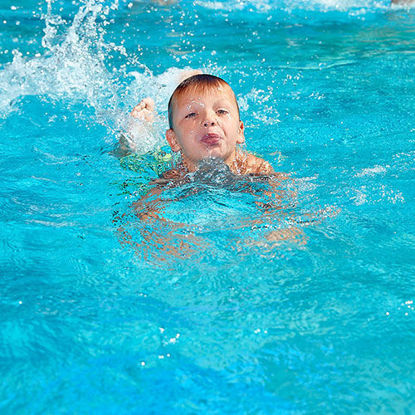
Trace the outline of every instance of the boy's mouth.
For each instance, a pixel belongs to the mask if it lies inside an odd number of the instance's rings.
[[[209,134],[205,134],[201,139],[201,142],[208,146],[213,146],[218,144],[221,138],[221,136],[217,134],[211,133],[207,133]]]

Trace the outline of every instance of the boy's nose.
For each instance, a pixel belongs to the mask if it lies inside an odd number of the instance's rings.
[[[212,126],[216,125],[217,121],[215,111],[209,110],[207,110],[204,114],[202,119],[203,121],[203,126],[206,127]]]
[[[213,120],[205,120],[203,123],[204,127],[207,127],[215,125],[215,121]]]

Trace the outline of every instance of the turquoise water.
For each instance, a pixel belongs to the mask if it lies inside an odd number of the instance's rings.
[[[0,42],[0,173],[1,177],[0,278],[0,412],[6,414],[314,414],[363,413],[412,414],[415,403],[415,284],[415,117],[415,14],[411,8],[390,8],[387,1],[270,1],[181,1],[168,7],[144,1],[22,2],[1,1]],[[199,68],[225,78],[235,90],[246,127],[247,149],[267,159],[276,170],[290,174],[293,180],[271,190],[266,183],[228,182],[219,176],[210,181],[198,179],[166,192],[160,200],[148,200],[162,207],[164,218],[185,224],[178,230],[170,222],[142,223],[132,207],[148,189],[148,182],[169,165],[158,152],[167,123],[164,108],[182,68]],[[138,138],[136,156],[121,160],[115,153],[119,133],[127,129],[129,111],[143,96],[155,98],[159,115],[153,132]],[[301,230],[301,237],[278,243],[266,239],[270,232],[294,228]],[[267,213],[258,204],[271,203],[274,208]]]

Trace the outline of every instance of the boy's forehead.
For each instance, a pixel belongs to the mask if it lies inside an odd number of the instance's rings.
[[[206,99],[213,100],[224,100],[228,101],[235,102],[235,96],[232,90],[229,86],[225,85],[220,85],[208,89],[204,88],[190,88],[182,92],[176,99],[176,104],[180,106],[185,105],[198,104],[202,104]]]

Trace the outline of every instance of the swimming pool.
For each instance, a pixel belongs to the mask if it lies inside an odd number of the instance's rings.
[[[196,413],[241,414],[412,413],[414,405],[415,190],[415,82],[415,13],[409,8],[390,8],[387,0],[183,1],[167,6],[144,1],[23,2],[1,3],[0,103],[1,245],[0,413],[10,414],[145,414]],[[283,188],[277,211],[264,217],[254,202],[263,201],[260,182],[251,184],[250,194],[232,186],[192,183],[171,191],[164,215],[186,225],[172,237],[168,224],[142,225],[131,206],[146,192],[148,182],[168,165],[158,148],[164,146],[165,106],[181,68],[199,68],[227,79],[237,94],[246,128],[247,148],[270,161],[277,171],[289,173],[295,182]],[[128,121],[128,112],[139,99],[154,96],[159,114],[154,133],[143,137],[135,157],[120,159],[113,153],[120,133]],[[301,228],[306,241],[275,243],[266,239],[267,231],[294,226]],[[180,256],[162,249],[169,237],[172,246],[189,248]],[[120,227],[127,231],[133,243],[125,243]],[[291,186],[296,190],[295,200],[290,199]]]

